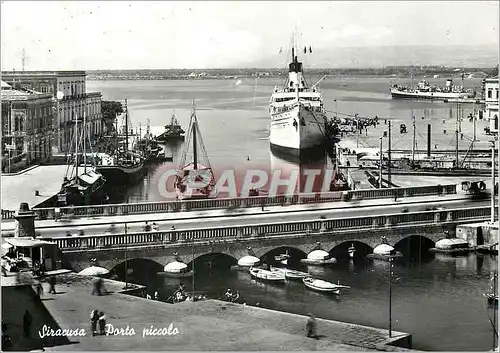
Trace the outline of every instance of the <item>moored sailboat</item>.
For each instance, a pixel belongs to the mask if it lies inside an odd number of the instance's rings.
[[[215,177],[206,152],[198,124],[194,102],[193,99],[193,104],[187,140],[180,162],[177,175],[175,180],[174,187],[179,199],[204,199],[218,196],[215,187]],[[188,152],[192,140],[193,156],[192,162],[186,163]],[[199,147],[201,151],[201,156],[204,160],[204,164],[200,164]]]
[[[80,142],[78,128],[79,120],[75,120],[75,127],[74,134],[75,148],[73,158],[73,164],[68,166],[62,185],[61,189],[57,196],[57,200],[56,204],[59,206],[78,206],[101,202],[107,198],[104,189],[106,180],[103,175],[97,172],[95,165],[87,166],[86,140],[85,115],[83,121],[82,141],[83,143],[83,173],[79,173],[80,156],[78,148]]]

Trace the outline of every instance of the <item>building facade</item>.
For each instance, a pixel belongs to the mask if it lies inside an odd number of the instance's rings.
[[[484,86],[485,108],[485,116],[490,122],[490,131],[498,133],[498,126],[499,104],[499,80],[498,74],[493,77],[489,77],[484,80]]]
[[[55,113],[55,103],[51,93],[39,93],[23,89],[15,89],[2,81],[1,100],[2,136],[2,171],[5,173],[14,172],[32,165],[45,162],[50,158],[52,149],[53,128],[53,124]]]
[[[42,93],[51,94],[56,100],[56,104],[57,118],[54,122],[54,136],[55,140],[53,144],[55,153],[65,153],[69,152],[72,144],[72,130],[74,119],[82,120],[85,116],[87,131],[88,135],[92,141],[96,140],[102,134],[102,117],[100,107],[101,94],[97,92],[89,93],[86,92],[86,71],[6,71],[2,73],[2,80],[16,88],[30,89]]]

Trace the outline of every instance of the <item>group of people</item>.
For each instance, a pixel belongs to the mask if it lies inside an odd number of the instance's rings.
[[[100,335],[105,335],[106,320],[106,316],[104,312],[103,311],[93,310],[90,315],[90,319],[92,335],[94,336],[99,333]],[[99,332],[97,330],[99,327]]]
[[[152,231],[157,231],[159,230],[159,226],[154,222],[150,225],[146,220],[144,227],[144,231],[148,232],[154,230]]]

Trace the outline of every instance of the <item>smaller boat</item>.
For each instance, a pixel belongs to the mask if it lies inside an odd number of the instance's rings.
[[[323,280],[317,279],[315,279],[311,277],[306,277],[302,279],[302,280],[305,286],[311,289],[322,292],[327,292],[336,294],[340,294],[340,287],[334,284]]]
[[[351,244],[351,245],[348,249],[349,257],[352,258],[354,257],[354,254],[356,250],[353,244]]]
[[[289,280],[299,280],[309,276],[309,274],[305,272],[290,269],[284,268],[272,267],[271,270],[273,271],[280,272],[284,274],[286,279]]]
[[[284,282],[285,280],[285,276],[284,274],[280,272],[251,267],[249,271],[252,277],[263,280],[274,282]]]
[[[283,262],[284,260],[288,260],[290,258],[290,254],[289,256],[288,252],[287,250],[285,254],[282,254],[275,256],[275,261]]]
[[[183,130],[176,117],[174,113],[171,119],[170,124],[165,125],[165,131],[156,138],[156,142],[157,141],[161,143],[164,143],[172,141],[184,141],[185,137],[184,136],[185,131]]]

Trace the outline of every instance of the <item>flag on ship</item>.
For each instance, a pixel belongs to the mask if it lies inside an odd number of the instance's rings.
[[[307,47],[304,47],[304,54],[308,53],[307,52]]]
[[[282,54],[283,50],[282,46],[279,51],[279,54]]]
[[[309,46],[309,52],[312,53],[312,48],[313,47]]]

